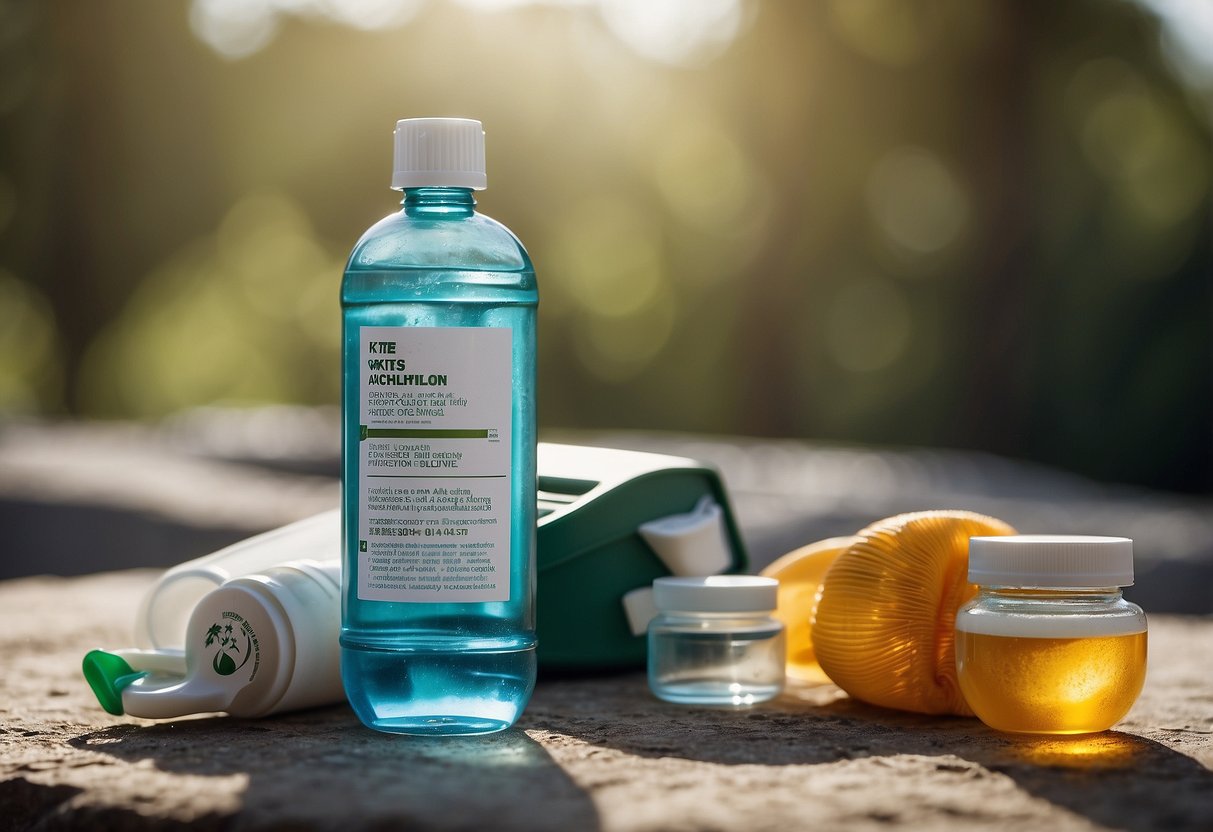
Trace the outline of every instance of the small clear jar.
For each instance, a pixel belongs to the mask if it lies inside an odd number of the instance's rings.
[[[777,602],[778,580],[762,577],[725,575],[706,577],[670,577],[654,580],[652,597],[659,613],[650,623],[648,631],[648,677],[651,690],[658,698],[675,703],[743,707],[775,698],[783,688],[786,657],[784,625],[772,616]]]
[[[956,622],[956,656],[959,685],[968,705],[985,724],[1000,731],[1039,734],[1081,734],[1106,730],[1125,716],[1141,691],[1146,674],[1147,624],[1142,608],[1124,600],[1120,588],[1133,584],[1132,541],[1126,538],[1079,536],[1035,536],[971,537],[969,556],[969,580],[979,585],[979,595],[958,611]]]

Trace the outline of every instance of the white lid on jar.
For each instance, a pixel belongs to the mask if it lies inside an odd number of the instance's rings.
[[[1131,539],[1120,537],[1067,535],[1008,535],[971,537],[969,549],[969,581],[978,585],[1036,588],[1087,588],[1133,585],[1133,551]]]
[[[658,610],[665,612],[770,612],[776,608],[778,581],[772,578],[743,575],[716,575],[704,577],[662,577],[653,581],[653,600]]]

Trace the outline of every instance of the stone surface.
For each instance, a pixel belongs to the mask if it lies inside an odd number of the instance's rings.
[[[87,648],[128,646],[132,608],[154,573],[140,570],[70,578],[26,578],[0,584],[0,798],[0,830],[112,829],[371,830],[740,830],[937,828],[970,830],[1213,829],[1213,619],[1159,616],[1151,618],[1151,665],[1144,695],[1116,731],[1073,740],[1017,739],[993,733],[974,720],[904,715],[856,704],[831,685],[790,691],[771,704],[744,711],[683,708],[652,699],[640,674],[542,680],[518,728],[480,739],[419,739],[381,735],[362,728],[347,707],[337,706],[256,721],[204,716],[161,723],[108,716],[96,705],[78,669]]]
[[[0,560],[0,579],[42,573],[69,575],[140,566],[167,567],[248,536],[338,505],[339,431],[335,409],[272,407],[245,411],[200,408],[156,426],[125,423],[0,425],[0,523],[8,549]],[[999,517],[1024,532],[1123,535],[1134,539],[1138,582],[1125,594],[1151,612],[1213,613],[1213,498],[1173,495],[1098,483],[1052,469],[972,452],[830,446],[801,440],[767,440],[642,433],[544,433],[545,440],[628,448],[692,457],[717,465],[727,485],[755,570],[797,546],[824,538],[850,534],[883,516],[931,508],[969,509]]]
[[[129,423],[81,423],[73,424],[0,424],[0,528],[4,532],[0,579],[41,573],[72,575],[143,566],[162,568],[203,555],[248,536],[337,506],[340,492],[336,468],[319,473],[302,464],[311,458],[292,445],[289,461],[224,455],[225,446],[212,444],[200,447],[172,423],[158,427]],[[273,413],[253,410],[250,420]],[[240,437],[235,428],[223,435]],[[273,448],[266,439],[258,447]]]

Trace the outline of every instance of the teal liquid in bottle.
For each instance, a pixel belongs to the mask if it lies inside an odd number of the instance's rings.
[[[534,613],[536,500],[535,442],[535,323],[538,295],[532,264],[521,242],[503,225],[475,212],[474,190],[486,187],[481,122],[461,119],[408,119],[397,122],[393,187],[404,191],[403,209],[370,227],[352,251],[343,279],[343,544],[342,675],[348,699],[364,725],[390,733],[463,735],[495,732],[513,725],[531,696],[536,676]]]

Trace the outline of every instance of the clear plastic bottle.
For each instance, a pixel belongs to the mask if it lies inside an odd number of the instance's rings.
[[[397,122],[393,187],[404,191],[403,209],[370,227],[352,251],[343,279],[343,554],[342,677],[351,704],[365,725],[388,732],[423,734],[477,734],[501,730],[513,724],[529,700],[535,682],[534,574],[536,512],[535,423],[535,321],[538,296],[532,264],[522,244],[506,227],[474,211],[473,190],[485,188],[483,131],[479,122],[463,119],[411,119]]]
[[[648,676],[650,688],[659,699],[684,704],[746,706],[770,700],[779,694],[784,686],[786,651],[784,625],[772,616],[777,602],[778,582],[773,578],[732,575],[703,577],[660,577],[653,582],[653,600],[659,612],[648,626]]]
[[[1127,713],[1142,689],[1146,672],[1147,624],[1142,609],[1124,600],[1119,588],[1133,583],[1132,541],[1122,537],[1014,535],[997,537],[975,537],[970,540],[969,580],[979,585],[979,596],[958,610],[956,622],[956,653],[958,681],[965,699],[977,716],[990,727],[1010,733],[1077,734],[1107,730]]]

